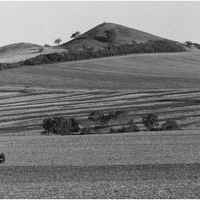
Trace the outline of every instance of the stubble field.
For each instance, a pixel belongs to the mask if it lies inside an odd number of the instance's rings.
[[[200,198],[200,184],[199,180],[200,172],[199,161],[200,163],[200,136],[198,131],[182,132],[155,132],[150,134],[145,132],[124,134],[108,135],[68,136],[64,137],[52,136],[48,137],[28,136],[21,137],[13,136],[1,137],[0,145],[6,156],[6,163],[0,166],[0,178],[1,182],[0,193],[0,198],[105,198]]]
[[[199,198],[199,164],[194,164],[200,162],[199,148],[200,138],[199,134],[200,110],[200,70],[199,66],[200,60],[200,53],[180,53],[178,54],[163,54],[137,55],[49,65],[24,67],[0,72],[0,150],[6,153],[6,163],[0,166],[1,189],[0,198]],[[124,110],[126,115],[112,122],[113,126],[122,125],[132,118],[143,132],[137,133],[107,135],[78,135],[62,137],[48,136],[40,136],[41,123],[44,118],[63,115],[75,117],[83,126],[87,121],[88,113],[93,110],[101,110],[105,112]],[[141,116],[151,112],[158,114],[160,125],[167,119],[176,119],[183,130],[176,132],[158,132],[152,133],[146,132],[141,122]]]

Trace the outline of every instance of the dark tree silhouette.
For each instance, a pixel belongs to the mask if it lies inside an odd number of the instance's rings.
[[[59,45],[62,40],[59,38],[55,40],[54,43]]]
[[[166,120],[166,122],[161,126],[161,130],[165,131],[170,130],[180,130],[180,126],[179,125],[175,120],[169,119],[170,120]]]
[[[158,116],[156,114],[150,113],[152,114],[149,114],[145,116],[142,117],[142,122],[146,127],[149,131],[151,131],[155,130],[158,125],[159,125],[158,122]]]
[[[71,38],[76,38],[80,36],[82,34],[78,31],[76,31],[76,32],[72,34]]]

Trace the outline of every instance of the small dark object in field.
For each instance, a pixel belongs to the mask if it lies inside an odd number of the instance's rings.
[[[180,130],[180,127],[178,123],[174,120],[168,119],[170,120],[168,120],[161,126],[161,130],[165,131],[168,130]]]
[[[0,163],[5,163],[5,156],[2,152],[0,155]]]

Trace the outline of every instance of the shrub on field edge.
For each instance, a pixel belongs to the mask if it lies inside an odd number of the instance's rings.
[[[173,130],[180,130],[180,126],[179,125],[175,120],[169,119],[170,120],[166,120],[166,121],[163,125],[162,123],[161,129],[162,131]]]
[[[79,131],[79,124],[74,118],[70,118],[62,117],[62,116],[60,117],[48,118],[43,120],[42,126],[44,130],[41,134],[47,134],[51,133],[59,135],[68,135],[72,132],[76,132]]]
[[[151,113],[142,117],[142,122],[145,126],[147,129],[147,130],[151,131],[155,131],[157,128],[159,124],[158,123],[158,116],[155,114]]]
[[[136,126],[133,119],[131,120],[127,123],[128,124],[119,128],[115,129],[112,127],[110,129],[110,133],[121,133],[128,132],[126,133],[131,132],[136,132],[140,131],[137,125]]]
[[[83,127],[80,132],[81,136],[82,135],[92,134],[92,128],[90,127],[85,126],[87,127]]]

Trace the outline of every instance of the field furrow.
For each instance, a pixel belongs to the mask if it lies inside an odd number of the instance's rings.
[[[28,130],[40,132],[42,120],[46,117],[50,117],[63,115],[71,117],[76,117],[82,124],[87,120],[89,112],[96,110],[100,110],[106,113],[113,111],[120,110],[124,111],[126,116],[122,116],[115,124],[119,126],[125,123],[126,120],[132,118],[141,126],[141,116],[142,116],[151,112],[158,114],[160,122],[162,122],[167,119],[173,118],[178,120],[182,127],[186,128],[188,127],[195,126],[192,128],[199,129],[198,123],[200,123],[200,90],[196,89],[179,89],[141,90],[109,90],[66,90],[38,88],[24,88],[16,86],[10,87],[1,86],[0,89],[0,128],[1,134],[8,133],[14,133]]]

